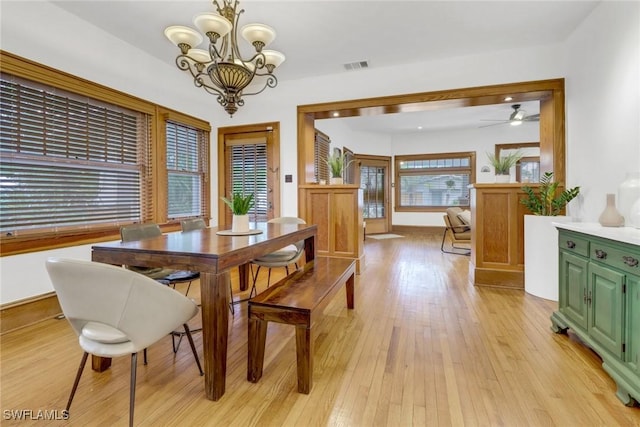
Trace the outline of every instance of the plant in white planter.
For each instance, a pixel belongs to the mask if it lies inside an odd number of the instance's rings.
[[[558,302],[558,280],[557,229],[553,226],[553,222],[569,222],[572,218],[565,216],[559,216],[568,203],[579,195],[580,187],[576,187],[558,192],[559,183],[553,181],[553,173],[547,172],[541,177],[539,187],[535,189],[529,186],[523,186],[522,189],[527,196],[519,201],[530,210],[531,215],[525,215],[524,219],[525,257],[525,291],[533,295]]]
[[[349,165],[352,161],[346,162],[346,156],[338,151],[339,152],[334,152],[327,157],[326,162],[329,168],[331,176],[330,181],[331,184],[343,184],[343,175],[344,171]]]
[[[249,212],[255,203],[254,198],[254,194],[250,194],[246,196],[241,193],[237,192],[232,195],[231,199],[221,197],[222,201],[231,209],[233,215],[232,224],[232,232],[245,232],[249,231]]]
[[[540,179],[540,185],[537,192],[529,186],[523,186],[522,190],[527,194],[527,198],[521,200],[521,203],[526,206],[533,215],[550,216],[557,216],[571,200],[578,196],[580,190],[580,186],[569,189],[566,189],[559,194],[557,194],[559,183],[553,181],[553,172],[545,172]]]
[[[519,151],[516,151],[509,153],[505,156],[497,156],[492,153],[486,153],[490,163],[494,169],[496,177],[496,182],[505,183],[510,181],[510,169],[517,164],[517,163],[522,157],[522,153]]]

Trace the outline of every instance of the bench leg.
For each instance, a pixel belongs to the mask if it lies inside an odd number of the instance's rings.
[[[303,326],[296,326],[296,346],[297,368],[298,393],[309,394],[312,386],[313,364],[313,348],[311,336],[311,328]]]
[[[353,309],[354,307],[354,284],[355,280],[354,279],[355,274],[353,274],[347,279],[346,283],[346,287],[345,285],[346,291],[347,305],[348,309]]]
[[[247,380],[255,383],[262,377],[264,360],[267,326],[267,322],[259,319],[249,318],[248,339],[248,355],[247,376]]]

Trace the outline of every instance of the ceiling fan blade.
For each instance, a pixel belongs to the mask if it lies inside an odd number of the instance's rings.
[[[527,116],[522,120],[527,121],[540,121],[539,114],[533,114],[528,116]]]
[[[510,121],[509,120],[499,119],[480,119],[480,121],[491,121],[502,122],[506,123]]]
[[[481,126],[477,127],[479,128],[483,128],[497,125],[501,125],[503,124],[510,123],[507,121],[503,121],[499,123],[494,123]]]

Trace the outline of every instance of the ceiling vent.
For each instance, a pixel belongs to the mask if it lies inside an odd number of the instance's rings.
[[[355,62],[344,64],[344,68],[347,70],[355,70],[367,68],[369,67],[368,61],[358,61],[356,62]]]

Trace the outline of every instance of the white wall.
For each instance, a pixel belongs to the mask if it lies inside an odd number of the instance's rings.
[[[582,199],[569,205],[569,215],[584,221],[595,221],[606,206],[606,193],[616,193],[627,172],[640,171],[640,2],[603,2],[568,39],[565,50],[567,65],[566,79],[567,166],[567,187],[581,186]]]
[[[215,135],[217,127],[272,121],[281,122],[281,171],[296,177],[297,106],[314,103],[563,77],[567,77],[568,185],[582,185],[586,204],[579,217],[594,221],[603,207],[605,193],[613,191],[622,180],[623,171],[640,169],[638,116],[638,6],[636,2],[602,2],[565,44],[499,52],[489,55],[474,55],[416,64],[412,67],[388,67],[280,83],[277,88],[247,100],[241,112],[229,119],[212,97],[193,88],[177,68],[147,55],[47,2],[20,2],[2,1],[1,36],[2,49],[53,67],[209,121]],[[0,258],[0,304],[52,291],[44,267],[47,256],[56,255],[89,258],[89,246]],[[297,213],[297,179],[292,183],[282,183],[282,212],[286,215]],[[217,212],[217,196],[213,195],[211,212]],[[212,189],[216,188],[216,171],[212,171]],[[216,150],[212,150],[212,165],[217,165]],[[21,280],[26,271],[30,271],[29,281]]]

